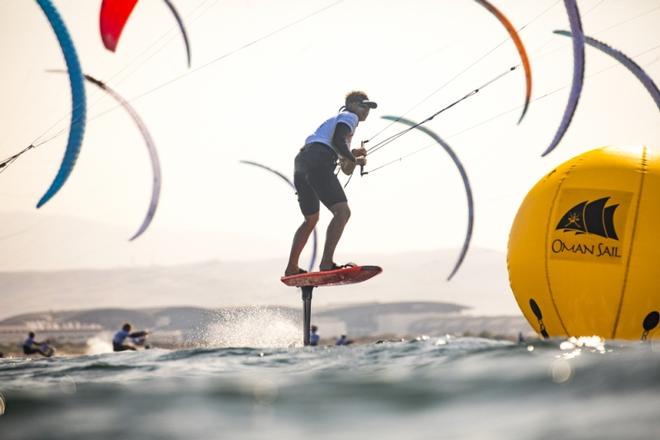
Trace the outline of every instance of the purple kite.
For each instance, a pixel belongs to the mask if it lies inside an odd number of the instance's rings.
[[[652,79],[637,63],[620,51],[600,41],[585,35],[585,42],[591,46],[598,49],[617,60],[627,68],[630,72],[634,74],[647,90],[656,104],[656,105],[660,111],[660,91]],[[567,31],[557,30],[553,33],[560,35],[571,37],[571,33]]]
[[[568,129],[578,104],[584,80],[585,60],[585,38],[583,33],[579,10],[575,0],[564,0],[565,5],[569,19],[572,37],[573,47],[573,78],[568,102],[566,107],[559,127],[549,147],[543,152],[542,156],[545,156],[555,149]]]

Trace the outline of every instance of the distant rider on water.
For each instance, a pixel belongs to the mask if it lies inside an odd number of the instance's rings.
[[[46,342],[37,342],[35,339],[36,336],[34,332],[30,331],[28,334],[28,338],[23,342],[22,346],[24,354],[29,355],[37,353],[45,357],[49,357],[52,356],[52,351]]]
[[[136,351],[137,349],[135,346],[126,344],[124,343],[127,338],[145,338],[148,333],[147,331],[143,331],[131,332],[132,327],[129,323],[125,323],[122,327],[122,329],[115,334],[112,341],[113,343],[113,351],[118,352],[122,351],[131,350]]]

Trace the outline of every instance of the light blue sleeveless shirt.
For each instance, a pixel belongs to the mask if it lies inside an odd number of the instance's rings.
[[[349,137],[348,143],[350,147],[350,140],[359,122],[358,117],[356,114],[347,111],[343,111],[338,114],[330,118],[321,124],[314,133],[306,138],[305,145],[317,142],[325,145],[334,150],[332,147],[332,139],[334,134],[335,128],[338,123],[343,123],[349,126],[351,135]]]
[[[115,334],[113,338],[113,343],[118,344],[122,344],[129,335],[131,333],[122,329]]]

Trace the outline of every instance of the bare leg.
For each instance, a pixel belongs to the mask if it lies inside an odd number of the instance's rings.
[[[285,276],[296,274],[300,271],[299,262],[300,255],[305,246],[319,219],[319,212],[306,216],[304,221],[296,231],[291,248],[289,260],[285,272]]]
[[[333,205],[330,209],[333,213],[333,217],[329,224],[327,229],[324,250],[320,265],[320,270],[328,270],[332,269],[335,249],[342,235],[344,228],[350,217],[350,210],[347,202],[341,202]]]

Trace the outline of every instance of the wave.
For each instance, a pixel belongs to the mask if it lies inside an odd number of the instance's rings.
[[[8,438],[40,438],[38,433],[54,433],[48,438],[208,438],[210,426],[228,438],[316,437],[321,438],[376,436],[380,438],[505,438],[509,439],[552,438],[650,438],[660,427],[655,411],[660,384],[660,352],[650,343],[604,342],[598,339],[533,341],[521,344],[478,338],[445,337],[340,347],[244,348],[198,348],[172,351],[158,349],[132,353],[105,354],[38,361],[0,360],[0,391],[5,410],[0,423],[23,434]],[[40,428],[24,430],[26,425]]]

